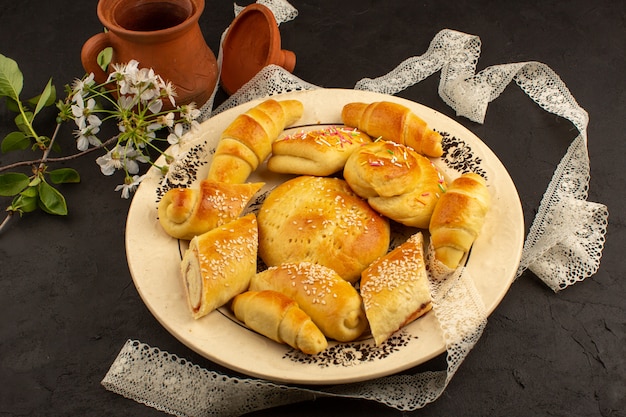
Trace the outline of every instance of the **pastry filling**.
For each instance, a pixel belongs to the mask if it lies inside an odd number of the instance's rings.
[[[202,277],[200,265],[195,250],[190,249],[187,252],[183,260],[184,264],[182,269],[185,283],[187,289],[189,304],[193,310],[198,310],[201,304],[202,284]]]

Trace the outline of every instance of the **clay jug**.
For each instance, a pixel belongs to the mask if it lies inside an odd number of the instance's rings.
[[[81,61],[87,73],[94,73],[95,80],[100,83],[106,82],[108,75],[97,63],[98,54],[107,47],[112,47],[112,63],[126,63],[133,59],[139,62],[140,67],[151,68],[166,81],[170,81],[175,87],[177,105],[187,104],[194,101],[199,108],[210,98],[217,83],[218,70],[215,56],[206,43],[200,29],[198,21],[205,4],[205,0],[100,0],[97,7],[98,18],[109,31],[95,35],[86,41],[81,52]],[[168,100],[164,100],[164,108],[171,107]]]
[[[252,78],[264,67],[271,64],[280,66],[290,72],[294,69],[296,62],[295,52],[281,49],[281,35],[273,13],[268,7],[258,3],[254,3],[245,7],[230,25],[223,43],[223,59],[221,77],[222,86],[227,93],[231,95]]]

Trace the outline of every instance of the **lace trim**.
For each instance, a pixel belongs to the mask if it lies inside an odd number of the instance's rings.
[[[485,308],[468,272],[462,268],[431,280],[431,291],[433,295],[433,311],[443,329],[447,353],[447,371],[431,371],[409,375],[396,375],[359,383],[340,385],[326,389],[308,389],[292,387],[256,379],[234,378],[201,368],[184,359],[137,341],[128,340],[101,383],[106,389],[138,402],[177,416],[236,416],[249,412],[312,399],[325,396],[335,396],[373,400],[402,411],[413,411],[438,399],[469,352],[480,338],[486,323]],[[432,268],[434,258],[429,255],[429,262]]]
[[[570,120],[580,132],[558,166],[544,196],[526,241],[517,276],[521,275],[528,267],[553,290],[557,291],[594,274],[599,267],[608,221],[608,209],[604,205],[586,201],[589,181],[589,158],[587,152],[587,136],[586,129],[589,119],[587,112],[581,108],[557,74],[544,64],[536,62],[515,63],[491,66],[474,75],[480,52],[481,43],[478,37],[451,30],[444,30],[436,35],[424,55],[407,59],[386,75],[373,79],[366,78],[359,81],[354,88],[394,94],[422,80],[441,69],[439,92],[443,100],[455,110],[457,114],[483,124],[488,103],[498,97],[506,87],[513,80],[529,97],[545,110]]]

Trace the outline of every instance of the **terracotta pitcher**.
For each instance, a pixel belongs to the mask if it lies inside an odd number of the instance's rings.
[[[96,82],[106,82],[108,75],[97,63],[98,54],[107,47],[112,47],[112,63],[126,63],[133,59],[139,62],[140,67],[151,68],[164,79],[175,86],[177,106],[194,102],[200,107],[209,99],[216,85],[218,73],[217,62],[214,54],[206,43],[200,29],[198,21],[205,4],[205,0],[100,0],[97,7],[98,18],[109,31],[94,35],[84,45],[81,52],[82,64],[87,73],[94,73]],[[170,102],[165,99],[164,108]]]

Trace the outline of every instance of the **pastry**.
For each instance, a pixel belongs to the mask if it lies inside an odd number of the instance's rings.
[[[206,315],[225,304],[235,296],[247,290],[251,279],[256,272],[257,264],[258,232],[255,214],[248,214],[222,226],[195,237],[190,241],[189,248],[185,251],[181,264],[181,271],[186,297],[193,317],[197,319]]]
[[[483,177],[474,173],[466,173],[455,179],[450,185],[446,193],[441,197],[436,206],[431,219],[429,229],[431,235],[430,239],[435,253],[435,258],[449,268],[455,269],[469,250],[480,232],[491,203],[491,198]]]
[[[347,104],[343,107],[341,117],[345,125],[358,128],[374,138],[380,137],[385,140],[393,141],[411,147],[419,153],[431,157],[439,157],[443,154],[442,143],[442,135],[428,127],[426,122],[416,115],[408,108],[400,104],[384,101],[369,104],[357,102]]]
[[[414,190],[422,174],[418,168],[418,159],[424,158],[412,149],[390,141],[379,140],[361,147],[353,153],[346,163],[344,169],[343,176],[353,190],[362,198],[367,198],[379,196],[388,197],[404,194]]]
[[[418,232],[412,236],[405,242],[377,260],[363,272],[360,287],[360,291],[371,332],[377,346],[380,345],[399,329],[423,315],[432,308],[428,278],[425,266],[422,233]]]
[[[236,296],[232,301],[231,308],[237,318],[243,322],[251,329],[277,342],[286,344],[307,354],[316,354],[324,350],[328,345],[326,338],[316,325],[312,322],[310,317],[301,309],[295,301],[279,292],[267,290],[268,291],[247,291]]]
[[[310,131],[302,131],[280,138],[272,144],[272,154],[268,161],[268,169],[272,172],[302,175],[327,176],[342,170],[345,163],[352,151],[362,145],[372,141],[369,136],[354,128],[332,126]]]
[[[161,199],[158,205],[158,215],[159,221],[164,230],[171,236],[178,239],[190,240],[194,237],[231,221],[239,217],[255,193],[265,184],[263,183],[231,184],[205,180],[200,183],[199,188],[176,188],[168,190]]]
[[[259,255],[266,265],[275,266],[285,263],[311,262],[320,264],[332,269],[344,279],[350,282],[356,282],[360,277],[360,273],[373,261],[387,252],[390,239],[390,230],[388,221],[374,210],[363,200],[354,194],[344,180],[329,177],[299,176],[285,182],[271,191],[258,212],[259,232]]]
[[[254,291],[270,290],[279,292],[294,300],[328,338],[343,342],[351,341],[359,337],[368,325],[363,309],[361,297],[355,288],[329,268],[308,262],[281,264],[256,274],[251,280],[249,290]]]
[[[292,124],[302,116],[303,106],[299,100],[289,100],[279,101],[268,99],[235,118],[234,120],[222,133],[209,169],[208,179],[221,182],[236,183],[244,183],[249,176],[270,155],[272,143],[286,127]]]
[[[354,151],[348,159],[344,168],[343,175],[349,186],[361,197],[366,199],[371,207],[383,216],[407,226],[427,229],[435,206],[440,196],[446,190],[446,183],[442,175],[427,157],[419,154],[411,148],[391,141],[378,140],[370,144],[365,145]]]

